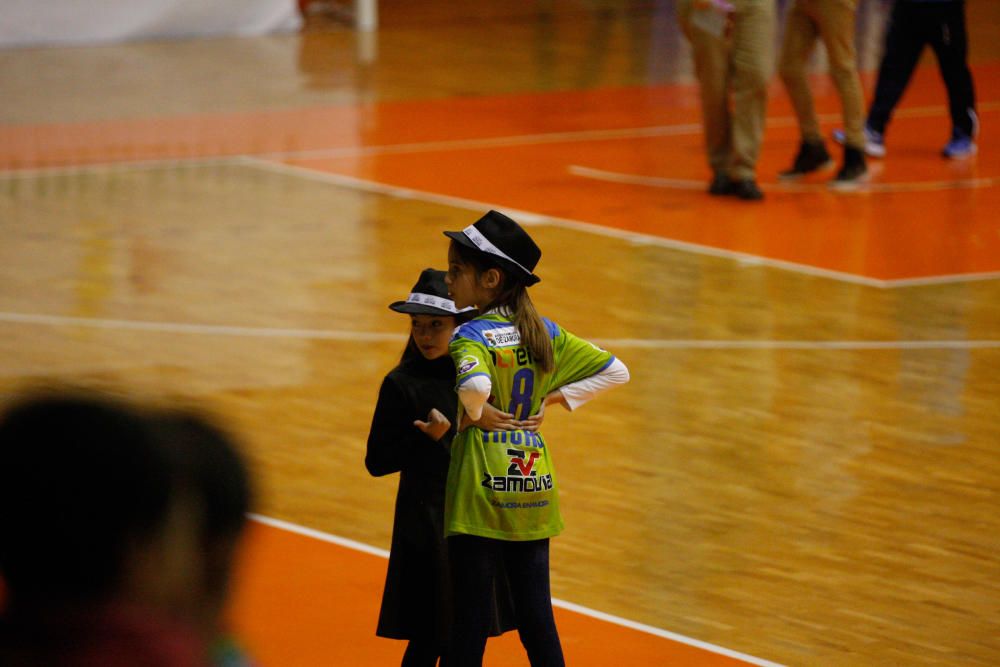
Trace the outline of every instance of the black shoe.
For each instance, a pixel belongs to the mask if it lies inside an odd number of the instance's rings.
[[[733,182],[730,193],[740,199],[748,201],[757,201],[762,200],[764,196],[754,179],[745,179]]]
[[[802,141],[792,167],[779,173],[779,177],[785,179],[794,179],[826,167],[832,164],[832,160],[821,139],[820,141]]]
[[[831,183],[831,187],[846,189],[854,187],[867,180],[867,176],[868,170],[862,150],[851,146],[845,146],[844,153],[844,161],[842,166]]]
[[[708,194],[715,196],[720,196],[732,194],[733,182],[726,174],[720,173],[716,173],[708,188]]]

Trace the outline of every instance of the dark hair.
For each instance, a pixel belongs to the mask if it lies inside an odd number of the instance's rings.
[[[157,419],[157,436],[170,454],[173,464],[178,491],[192,498],[200,511],[200,545],[204,560],[203,580],[207,594],[220,602],[227,591],[231,574],[231,553],[243,531],[253,504],[254,492],[249,468],[230,436],[208,418],[192,412],[177,411],[165,414]]]
[[[477,304],[483,313],[495,308],[509,309],[512,320],[520,335],[523,343],[529,350],[538,367],[544,372],[550,372],[554,365],[554,359],[551,338],[545,325],[533,304],[527,292],[527,285],[520,273],[508,270],[490,254],[474,249],[452,240],[451,247],[462,261],[472,266],[478,277],[490,269],[498,270],[501,277],[499,292],[495,299],[489,304]]]
[[[410,332],[406,345],[401,356],[399,364],[416,359],[422,359],[423,356],[413,338],[412,331]],[[451,315],[447,315],[443,314],[431,317],[450,317],[454,318],[456,326],[458,326],[473,319],[478,313],[475,309]]]
[[[243,531],[253,500],[253,492],[249,470],[239,451],[234,447],[232,438],[208,418],[192,412],[170,412],[158,419],[157,436],[170,451],[178,484],[193,494],[202,512],[202,537],[205,542],[217,539],[228,539]]]
[[[72,395],[27,399],[11,407],[0,419],[0,571],[5,578],[11,602],[23,599],[64,600],[100,599],[112,595],[121,583],[125,560],[132,546],[151,539],[165,520],[170,505],[172,484],[169,454],[159,446],[148,421],[134,407],[107,399]]]
[[[210,421],[191,412],[146,410],[124,402],[77,393],[25,397],[0,416],[0,573],[6,581],[10,603],[42,604],[105,601],[121,591],[131,553],[158,537],[174,504],[181,498],[191,498],[196,506],[206,569],[203,579],[209,594],[225,590],[230,563],[228,547],[242,531],[252,499],[251,477],[231,439]],[[211,556],[216,545],[226,545],[224,558]]]

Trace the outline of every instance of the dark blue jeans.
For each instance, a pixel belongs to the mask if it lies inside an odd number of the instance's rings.
[[[455,614],[448,663],[450,667],[481,667],[492,617],[492,588],[498,564],[502,562],[509,582],[520,640],[525,648],[532,667],[564,667],[565,663],[552,609],[549,573],[549,539],[521,542],[498,540],[468,535],[458,535],[447,538],[451,566]]]
[[[948,95],[952,129],[961,131],[967,136],[973,136],[976,122],[974,84],[967,63],[968,46],[963,2],[910,2],[906,0],[897,0],[892,12],[886,37],[884,53],[877,79],[875,94],[867,119],[868,126],[877,132],[883,133],[909,82],[925,46],[929,44],[935,53]]]

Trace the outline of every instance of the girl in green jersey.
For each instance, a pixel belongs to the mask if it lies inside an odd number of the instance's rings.
[[[477,307],[481,315],[457,328],[449,348],[456,367],[459,408],[468,427],[458,432],[452,443],[445,498],[445,525],[453,577],[455,613],[450,667],[481,666],[489,627],[490,585],[498,565],[508,572],[519,634],[532,666],[559,667],[564,661],[552,610],[549,576],[549,538],[562,531],[555,474],[547,442],[535,429],[545,405],[560,404],[572,411],[603,389],[628,381],[627,367],[609,353],[577,337],[537,313],[526,289],[540,280],[533,272],[542,252],[515,220],[492,210],[462,232],[444,232],[451,240],[446,281],[456,308]],[[492,407],[488,421],[482,416],[486,405]]]

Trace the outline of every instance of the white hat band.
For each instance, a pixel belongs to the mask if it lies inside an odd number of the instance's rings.
[[[469,226],[463,230],[463,234],[479,249],[484,252],[504,259],[514,264],[524,271],[527,275],[533,275],[531,271],[509,256],[493,244],[473,226]]]
[[[433,307],[452,313],[459,313],[475,309],[472,307],[468,307],[461,310],[457,310],[453,301],[448,299],[429,294],[424,293],[412,292],[407,298],[406,302]]]

